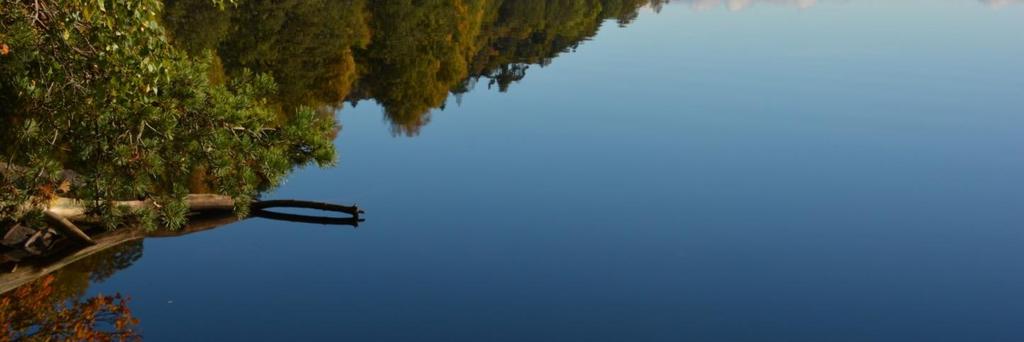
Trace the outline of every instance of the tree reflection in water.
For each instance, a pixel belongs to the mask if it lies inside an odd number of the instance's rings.
[[[334,160],[329,140],[322,134],[334,128],[333,113],[345,103],[372,100],[381,104],[395,134],[414,136],[430,121],[430,113],[443,108],[450,95],[462,95],[481,82],[505,92],[534,66],[545,66],[561,53],[573,50],[595,35],[607,19],[627,26],[644,5],[658,8],[665,0],[471,0],[369,1],[369,0],[240,0],[223,10],[208,0],[165,0],[161,20],[173,43],[173,50],[162,43],[162,29],[159,37],[147,36],[139,31],[132,32],[144,38],[161,38],[153,41],[161,53],[150,53],[146,62],[195,66],[182,79],[201,85],[207,92],[190,91],[198,87],[184,86],[189,96],[203,101],[213,94],[229,100],[229,105],[214,113],[234,121],[255,117],[262,120],[250,130],[218,121],[185,136],[178,129],[190,121],[166,121],[166,131],[176,134],[152,134],[154,122],[143,121],[130,126],[132,134],[114,134],[83,125],[90,120],[71,120],[55,115],[38,118],[44,126],[50,123],[66,124],[57,128],[80,133],[54,144],[49,135],[33,136],[36,143],[24,145],[39,148],[27,155],[24,149],[5,144],[0,148],[9,164],[45,169],[60,183],[59,170],[77,170],[89,186],[13,183],[37,180],[25,176],[0,174],[0,189],[61,189],[80,198],[134,199],[170,193],[215,192],[250,197],[270,188],[294,166]],[[74,252],[61,260],[27,271],[34,266],[20,265],[20,271],[0,275],[0,340],[125,340],[139,338],[126,296],[86,296],[90,282],[101,282],[142,257],[142,239],[147,236],[187,234],[181,231],[149,231],[126,228],[95,239],[103,248]],[[230,142],[239,139],[263,144],[246,160],[237,160],[237,148],[220,140],[217,148],[204,148],[200,142],[217,132]],[[116,137],[152,138],[163,148],[152,156],[163,168],[145,166],[150,162]],[[267,85],[236,99],[231,91],[241,91],[227,86],[256,74],[268,74]],[[278,212],[260,212],[265,217],[326,224],[358,224],[358,219],[306,218]],[[96,149],[104,158],[84,153],[80,141],[106,140],[107,147]],[[96,92],[97,101],[78,104],[80,113],[94,113],[95,107],[105,104],[106,92]],[[3,139],[22,141],[26,134],[19,126],[5,124]],[[184,111],[180,118],[193,118],[207,108],[202,101],[184,101],[197,111]],[[21,123],[27,112],[4,113],[0,119]],[[164,87],[154,96],[174,100],[182,96]],[[55,34],[37,42],[41,46],[63,42]],[[301,108],[312,108],[318,117],[297,116]],[[236,151],[236,155],[221,153],[212,158],[200,158],[211,151]],[[238,132],[271,132],[255,134],[256,139],[239,138]],[[21,197],[10,200],[7,207],[19,208]],[[56,15],[73,16],[71,7],[61,9]],[[44,34],[48,27],[22,23]],[[109,85],[98,76],[87,85]],[[258,165],[265,172],[250,172],[252,168],[234,165]],[[38,156],[47,156],[48,165],[39,165]],[[235,119],[237,106],[248,111]],[[122,161],[128,167],[102,160]],[[119,217],[118,211],[104,217]],[[132,111],[121,113],[130,119]],[[167,117],[153,114],[153,120]]]
[[[666,0],[577,0],[561,1],[539,0],[504,1],[500,0],[443,0],[409,1],[325,0],[297,1],[247,0],[223,11],[206,0],[168,0],[163,18],[176,43],[195,56],[211,51],[220,59],[222,69],[215,72],[214,78],[230,78],[246,69],[272,74],[279,85],[277,102],[284,106],[309,105],[328,115],[345,101],[372,100],[380,104],[395,134],[414,136],[430,121],[430,112],[443,108],[449,96],[465,93],[480,79],[504,92],[513,83],[522,79],[530,65],[546,65],[563,52],[570,51],[596,34],[604,20],[615,20],[621,25],[630,24],[643,6],[652,6],[657,11]]]
[[[23,341],[39,341],[62,340],[74,341],[97,340],[133,340],[141,338],[135,328],[139,321],[132,313],[128,305],[130,299],[119,294],[87,296],[86,291],[90,283],[103,281],[115,273],[130,266],[142,256],[142,241],[132,241],[102,251],[0,296],[0,340]]]
[[[96,236],[96,245],[68,251],[21,265],[5,265],[14,268],[9,273],[0,273],[0,293],[0,311],[0,340],[129,340],[140,337],[134,327],[138,323],[128,306],[128,298],[117,294],[110,296],[98,295],[86,298],[86,291],[91,283],[102,282],[118,272],[131,266],[143,256],[143,238],[163,238],[176,237],[211,230],[238,221],[239,217],[230,212],[202,214],[192,218],[188,225],[177,231],[160,230],[148,232],[138,227],[121,229]],[[258,208],[250,216],[281,221],[338,226],[357,226],[362,219],[355,217],[312,216],[279,212]]]

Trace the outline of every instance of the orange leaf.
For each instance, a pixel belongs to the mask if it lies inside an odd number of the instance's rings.
[[[69,180],[65,179],[59,184],[58,189],[61,193],[65,193],[69,192],[71,187],[71,183]]]
[[[48,184],[40,185],[37,189],[41,197],[47,200],[50,200],[56,197],[56,194],[52,186]]]

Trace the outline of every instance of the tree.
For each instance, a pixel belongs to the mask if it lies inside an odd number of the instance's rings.
[[[78,174],[67,195],[91,202],[91,209],[107,218],[104,222],[114,227],[124,215],[133,216],[150,225],[182,226],[186,209],[183,203],[190,181],[197,179],[210,190],[237,198],[243,213],[247,202],[261,191],[275,186],[294,166],[312,163],[329,166],[335,159],[331,136],[337,124],[308,107],[297,107],[285,122],[268,100],[276,91],[272,76],[240,70],[234,78],[219,85],[208,76],[215,59],[211,54],[193,57],[171,45],[158,19],[162,4],[156,0],[64,1],[59,5],[45,1],[1,0],[4,10],[0,15],[5,43],[11,46],[11,53],[0,59],[0,97],[10,102],[0,114],[0,148],[7,165],[23,165],[24,169],[6,168],[0,175],[0,185],[9,191],[0,194],[0,218],[19,219],[27,215],[21,206],[28,201],[44,200],[65,181],[61,170],[72,169]],[[109,204],[112,200],[145,199],[157,203],[158,213],[127,212]]]

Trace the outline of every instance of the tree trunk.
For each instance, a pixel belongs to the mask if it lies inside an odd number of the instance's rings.
[[[86,213],[87,207],[85,201],[69,198],[59,197],[47,206],[38,209],[51,212],[72,222],[82,222],[89,219]],[[210,194],[189,194],[186,199],[186,203],[190,211],[194,211],[198,212],[220,210],[229,211],[234,210],[235,203],[234,199],[229,196]],[[124,206],[133,209],[138,209],[153,208],[158,205],[150,200],[135,200],[133,201],[113,201],[111,205],[118,206]]]

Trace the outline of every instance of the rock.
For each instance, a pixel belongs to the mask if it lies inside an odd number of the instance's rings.
[[[4,235],[3,239],[0,243],[5,246],[13,248],[19,248],[31,237],[37,232],[37,230],[18,224],[14,224]]]

